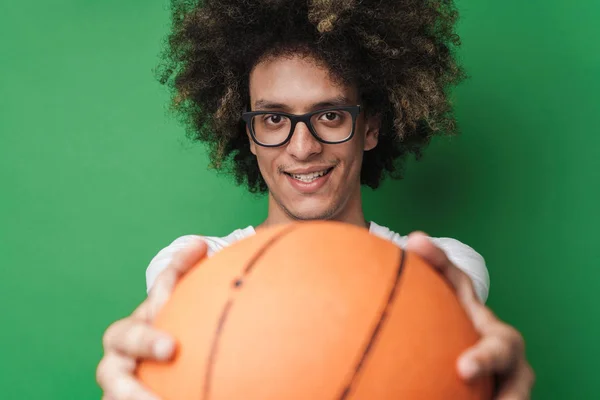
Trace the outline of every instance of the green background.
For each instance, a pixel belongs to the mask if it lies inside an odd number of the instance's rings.
[[[266,199],[253,197],[224,177],[207,170],[206,152],[185,139],[183,128],[165,113],[168,95],[151,74],[170,20],[166,1],[59,1],[2,2],[0,9],[0,394],[1,399],[88,399],[101,397],[93,376],[101,354],[101,336],[109,323],[129,313],[145,296],[145,268],[157,251],[183,234],[225,235],[236,228],[259,223],[266,213]],[[489,304],[501,318],[517,327],[526,337],[528,357],[538,376],[534,399],[594,399],[600,344],[599,300],[600,266],[597,245],[599,224],[600,176],[600,44],[600,4],[597,0],[503,1],[461,0],[460,33],[464,43],[459,55],[472,78],[456,89],[456,107],[463,134],[452,140],[435,140],[422,161],[409,163],[406,180],[386,183],[379,192],[365,191],[366,217],[404,234],[419,228],[435,236],[452,236],[474,247],[486,258],[492,279]]]

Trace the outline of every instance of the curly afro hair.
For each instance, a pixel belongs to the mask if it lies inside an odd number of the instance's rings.
[[[256,159],[251,152],[241,115],[249,103],[248,79],[252,68],[267,57],[303,53],[311,56],[328,67],[333,77],[344,83],[356,85],[367,113],[375,113],[381,116],[379,143],[373,150],[364,153],[360,183],[376,189],[386,174],[394,178],[401,178],[404,162],[410,153],[419,159],[424,148],[435,134],[455,134],[457,130],[448,90],[467,76],[454,57],[453,46],[460,46],[460,39],[453,29],[459,14],[452,0],[171,0],[172,24],[158,67],[158,79],[172,91],[171,110],[181,117],[189,138],[209,144],[211,167],[233,173],[238,184],[247,184],[251,192],[266,192],[268,188],[260,173]]]

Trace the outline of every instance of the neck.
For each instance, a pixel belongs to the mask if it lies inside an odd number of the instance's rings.
[[[359,186],[356,194],[350,197],[340,210],[330,217],[324,219],[352,224],[361,227],[368,228],[369,224],[365,219],[362,207],[362,200]],[[268,214],[266,219],[260,225],[256,227],[257,230],[271,226],[288,223],[297,222],[298,220],[286,212],[275,200],[270,193],[269,195],[268,204]]]

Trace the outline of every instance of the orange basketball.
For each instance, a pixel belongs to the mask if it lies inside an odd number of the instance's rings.
[[[143,384],[165,400],[341,400],[413,399],[476,400],[491,398],[491,382],[485,379],[472,384],[463,383],[455,370],[459,354],[478,340],[478,336],[448,283],[420,258],[363,229],[346,224],[319,221],[284,225],[267,229],[232,245],[200,263],[181,280],[169,301],[157,316],[155,326],[173,335],[179,344],[175,360],[169,363],[142,362],[137,372]]]

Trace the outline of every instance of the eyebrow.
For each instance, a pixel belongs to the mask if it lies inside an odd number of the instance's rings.
[[[348,98],[342,95],[329,99],[325,100],[315,103],[311,104],[309,108],[311,110],[317,110],[322,108],[333,107],[340,107],[345,106],[352,105]],[[283,103],[280,103],[267,100],[260,99],[255,102],[255,110],[277,110],[290,111],[291,107]]]

